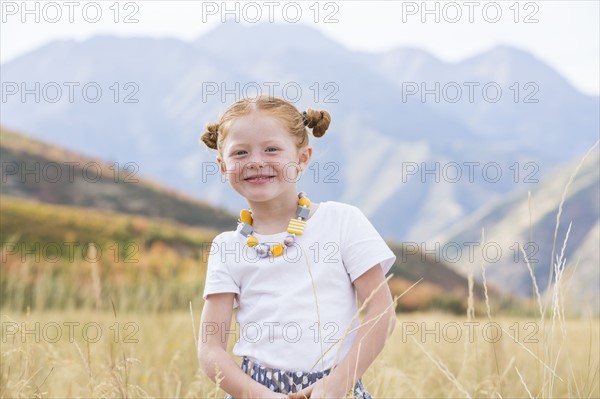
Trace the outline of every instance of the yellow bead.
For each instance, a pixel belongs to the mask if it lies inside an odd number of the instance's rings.
[[[289,223],[287,230],[288,233],[299,235],[302,235],[306,222],[307,221],[296,220],[298,219],[291,219]]]
[[[240,212],[240,221],[246,223],[250,225],[252,225],[253,220],[251,214],[248,210],[244,209],[241,211]]]
[[[246,243],[249,247],[254,247],[259,244],[259,243],[258,239],[254,236],[253,235],[249,235],[247,238]]]
[[[282,244],[276,244],[276,245],[272,247],[271,251],[272,253],[275,257],[279,256],[283,254],[284,248]]]
[[[301,197],[303,198],[299,198],[298,203],[300,206],[309,207],[310,207],[310,201],[308,197]]]

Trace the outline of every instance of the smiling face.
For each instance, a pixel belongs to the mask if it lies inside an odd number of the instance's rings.
[[[313,150],[309,145],[298,149],[292,136],[277,119],[261,111],[254,111],[249,114],[235,119],[229,127],[222,152],[222,156],[217,157],[221,172],[227,179],[233,188],[250,202],[260,202],[288,198],[292,195],[296,196],[296,183],[300,174],[308,165]]]

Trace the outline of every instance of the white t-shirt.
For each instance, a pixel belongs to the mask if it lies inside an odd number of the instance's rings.
[[[206,280],[203,297],[215,293],[231,292],[236,294],[233,307],[237,309],[238,334],[219,329],[218,333],[237,339],[232,352],[238,356],[248,356],[264,366],[292,371],[319,371],[327,369],[340,362],[351,347],[357,332],[350,333],[342,341],[341,336],[359,325],[357,298],[352,282],[379,262],[385,275],[396,260],[395,255],[360,209],[352,205],[333,201],[322,202],[306,224],[303,235],[297,236],[295,244],[287,248],[282,256],[259,258],[254,249],[246,246],[244,237],[239,232],[240,226],[234,231],[227,231],[214,238],[209,255]],[[282,242],[288,232],[269,235],[254,234],[261,243]],[[318,325],[320,316],[320,338]]]

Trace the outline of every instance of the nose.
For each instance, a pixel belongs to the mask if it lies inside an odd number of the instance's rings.
[[[261,168],[264,167],[265,163],[261,157],[261,155],[259,155],[257,156],[252,158],[248,164],[247,167]]]
[[[246,168],[253,169],[251,168],[258,169],[262,169],[264,166],[264,162],[260,161],[252,161],[247,164],[246,163]]]

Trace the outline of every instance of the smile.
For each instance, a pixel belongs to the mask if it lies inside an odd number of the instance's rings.
[[[257,177],[252,177],[244,180],[251,183],[256,183],[258,184],[266,182],[275,177],[273,176],[255,176]]]

